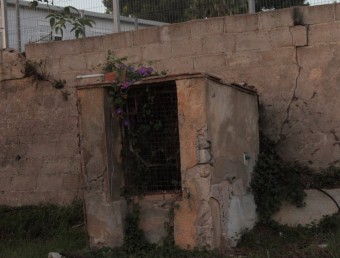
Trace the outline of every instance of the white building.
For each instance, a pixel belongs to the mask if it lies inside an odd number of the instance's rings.
[[[22,52],[24,49],[24,45],[30,42],[42,42],[60,39],[61,35],[57,35],[53,32],[52,32],[49,24],[49,20],[45,17],[52,12],[56,12],[62,8],[57,6],[43,4],[41,3],[35,8],[30,8],[30,2],[24,1],[19,1],[19,15],[17,15],[15,0],[7,0],[8,38],[8,46],[11,48],[16,48],[17,50],[20,44]],[[113,18],[112,14],[100,13],[80,10],[85,16],[94,20],[96,24],[92,28],[86,27],[86,36],[88,37],[109,34],[114,32]],[[121,31],[125,31],[134,30],[138,28],[143,28],[147,27],[164,25],[165,23],[158,22],[140,19],[136,20],[135,18],[120,16],[121,26]],[[64,32],[63,39],[71,39],[75,38],[73,33],[70,32],[70,28],[68,27]],[[4,31],[0,18],[0,46],[2,49],[2,34]],[[21,37],[17,37],[19,32]]]

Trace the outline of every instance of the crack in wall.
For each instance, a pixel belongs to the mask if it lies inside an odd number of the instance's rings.
[[[300,48],[299,46],[295,46],[295,63],[298,69],[296,78],[295,79],[295,84],[292,97],[287,107],[286,111],[286,115],[284,120],[281,126],[280,132],[279,139],[280,140],[284,137],[283,132],[285,125],[287,125],[290,121],[291,110],[291,106],[296,99],[297,101],[296,93],[298,86],[298,81],[301,74],[302,67],[301,66],[299,63],[298,50]],[[292,45],[294,45],[294,37],[292,32],[290,28],[289,31],[292,38]],[[307,28],[307,42],[306,47],[307,45],[308,47],[308,26],[306,26]],[[301,46],[301,47],[305,47],[305,46]]]

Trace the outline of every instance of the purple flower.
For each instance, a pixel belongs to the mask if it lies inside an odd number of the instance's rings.
[[[130,123],[128,119],[126,119],[128,118],[124,119],[123,124],[125,127],[129,127]]]
[[[132,83],[132,82],[127,81],[120,84],[121,89],[126,89],[130,87]]]
[[[115,113],[117,116],[120,116],[123,112],[122,108],[116,108]]]
[[[130,64],[127,68],[128,71],[130,72],[134,72],[135,70],[136,69],[132,66]]]
[[[154,71],[155,70],[151,67],[148,67],[147,70],[147,71],[149,74],[150,76]]]
[[[140,67],[137,71],[140,75],[144,77],[147,76],[147,69],[144,67]]]

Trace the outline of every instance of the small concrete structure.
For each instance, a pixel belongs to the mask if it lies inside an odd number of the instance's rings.
[[[228,84],[213,76],[199,73],[154,77],[140,81],[132,87],[157,87],[161,85],[176,85],[180,160],[181,191],[175,191],[147,194],[142,198],[135,198],[140,207],[140,225],[150,242],[160,242],[165,236],[164,223],[173,223],[175,243],[183,248],[205,247],[222,249],[235,245],[240,234],[246,228],[252,228],[256,220],[256,209],[252,195],[247,190],[259,150],[258,99],[256,92],[249,88],[234,84]],[[124,218],[127,211],[126,201],[120,196],[120,188],[124,186],[122,163],[120,155],[121,145],[121,137],[118,123],[111,114],[110,102],[108,94],[109,84],[101,82],[77,87],[79,104],[81,137],[81,147],[85,192],[87,227],[91,246],[119,246],[123,244],[124,228]],[[176,207],[173,222],[169,217],[169,209]]]

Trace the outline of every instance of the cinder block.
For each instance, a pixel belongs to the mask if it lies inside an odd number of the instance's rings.
[[[235,35],[230,33],[229,34],[225,34],[209,36],[202,38],[203,48],[203,53],[205,54],[226,53],[235,51],[235,44],[236,42]]]
[[[269,29],[281,27],[293,26],[294,24],[293,14],[293,10],[294,9],[291,8],[287,9],[283,9],[265,12],[259,13],[258,16],[259,29],[261,30],[265,29]]]
[[[160,60],[167,59],[171,57],[171,44],[169,43],[157,43],[153,44],[147,44],[142,47],[142,55],[144,60]]]
[[[130,47],[118,49],[113,53],[115,53],[117,57],[128,57],[127,63],[140,63],[143,61],[142,52],[143,54],[142,47],[143,46],[132,46],[134,47]]]
[[[116,33],[105,35],[103,37],[103,49],[108,50],[113,50],[121,48],[131,47],[133,44],[133,32],[129,31],[131,32],[126,32]]]
[[[23,159],[22,157],[22,159],[18,161],[18,173],[21,175],[36,175],[41,173],[42,171],[43,164],[43,160],[38,158],[34,159]]]
[[[39,175],[37,181],[37,190],[40,191],[54,191],[59,190],[62,188],[62,184],[63,180],[62,175]]]
[[[261,65],[268,68],[279,65],[288,65],[295,66],[296,64],[296,51],[295,47],[291,46],[293,47],[286,47],[268,50],[264,51],[260,51],[261,57],[262,55],[261,61]]]
[[[32,158],[39,158],[55,156],[55,143],[34,143],[29,146],[29,152],[27,153],[27,157]]]
[[[293,37],[293,45],[295,46],[299,46],[299,47],[303,46],[307,46],[308,45],[307,32],[307,27],[305,26],[293,26],[295,27],[290,27],[290,31]]]
[[[95,50],[99,49],[103,49],[103,37],[105,36],[95,36],[93,37],[89,37],[80,39],[80,52],[84,53],[87,52],[91,52],[91,53]]]
[[[50,49],[50,50],[49,54],[45,56],[42,59],[46,58],[48,56],[52,58],[57,58],[60,56],[65,55],[72,56],[77,54],[82,53],[83,49],[81,44],[83,39],[74,39],[72,40],[55,41],[51,42],[45,43],[42,44],[47,44]]]
[[[340,20],[340,3],[336,3],[338,4],[335,4],[335,18],[336,22],[338,20]]]
[[[133,44],[138,46],[146,44],[159,43],[160,41],[160,31],[159,27],[154,27],[152,28],[143,29],[135,30],[133,33]]]
[[[40,58],[44,58],[50,56],[51,49],[50,46],[53,43],[45,43],[41,44],[37,43],[29,43],[25,45],[25,52],[27,59],[31,60],[35,60]]]
[[[64,175],[62,181],[62,189],[65,190],[73,190],[75,191],[79,189],[81,180],[80,181],[80,177],[77,175]]]
[[[52,74],[56,72],[59,72],[60,68],[59,61],[61,60],[58,58],[54,58],[46,57],[44,60],[44,67],[46,74]]]
[[[192,57],[176,57],[174,58],[170,58],[166,64],[165,62],[165,69],[169,71],[168,72],[169,74],[174,73],[174,74],[179,73],[189,73],[194,71],[194,58]]]
[[[321,44],[319,45],[314,46],[299,48],[297,49],[299,64],[305,69],[309,69],[312,67],[322,67],[327,64],[333,59],[334,59],[334,48],[329,45],[325,44]]]
[[[79,55],[64,55],[60,57],[60,72],[79,71],[87,70],[86,69],[87,67],[86,62],[87,62],[85,54],[81,54]]]
[[[37,184],[37,180],[36,176],[29,175],[18,175],[12,178],[11,190],[16,191],[32,191],[36,189]]]
[[[281,28],[276,28],[268,31],[268,33],[270,44],[272,47],[273,48],[277,48],[291,46],[293,45],[293,40],[291,32],[289,27],[279,27]]]
[[[327,43],[328,42],[338,42],[340,39],[340,22],[336,22],[332,23],[328,23],[312,25],[309,26],[308,35],[308,44],[310,45]]]
[[[268,32],[263,30],[264,31],[257,31],[242,33],[236,35],[236,51],[253,50],[263,50],[270,49],[271,47],[268,35]]]
[[[206,72],[215,73],[213,72],[217,69],[221,69],[226,66],[226,59],[225,55],[221,54],[214,55],[208,54],[209,55],[204,55],[198,56],[194,58],[194,64],[195,72]]]
[[[80,157],[65,157],[67,158],[61,157],[54,157],[50,158],[43,159],[44,163],[41,172],[41,174],[50,175],[58,175],[62,174],[73,175],[78,175],[80,172]]]
[[[63,133],[62,135],[61,133],[60,140],[56,143],[55,148],[55,155],[59,157],[73,157],[77,155],[79,155],[80,150],[79,147],[79,141],[78,137],[76,133]]]
[[[95,71],[99,73],[101,73],[107,58],[108,54],[108,52],[104,51],[100,52],[94,52],[86,54],[86,58],[87,62],[86,64],[89,71]]]
[[[224,28],[225,26],[225,32],[230,33],[235,33],[251,31],[257,30],[259,26],[258,25],[258,15],[256,14],[249,14],[245,15],[234,15],[226,16],[225,19],[225,23]]]
[[[171,55],[172,57],[191,56],[197,55],[201,53],[202,53],[202,41],[199,37],[198,39],[191,39],[183,41],[183,40],[172,41],[171,44]]]
[[[333,4],[329,4],[325,5],[311,6],[299,7],[298,9],[302,17],[303,24],[313,24],[326,23],[331,22],[335,20],[335,5]]]
[[[224,31],[224,17],[218,17],[216,18],[212,18],[201,20],[195,20],[191,22],[190,21],[191,29],[191,37],[194,38],[198,38],[209,35],[218,34],[222,34]]]
[[[8,175],[0,175],[0,191],[7,191],[11,190],[11,183],[12,177]]]
[[[190,22],[186,22],[188,23],[181,23],[165,26],[160,27],[160,36],[161,42],[165,42],[174,40],[187,39],[191,36],[191,29]]]

